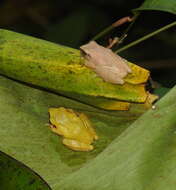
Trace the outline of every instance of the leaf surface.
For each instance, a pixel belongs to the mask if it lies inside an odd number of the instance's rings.
[[[139,11],[143,10],[141,11],[146,10],[151,10],[164,11],[174,14],[176,14],[176,1],[174,0],[145,0],[144,3],[138,8],[134,10],[141,10]]]
[[[35,190],[39,189],[46,190],[51,190],[51,188],[47,185],[45,181],[41,179],[38,175],[28,168],[16,160],[10,157],[2,152],[0,152],[0,186],[2,190],[23,190],[21,189],[30,190]]]
[[[14,79],[45,88],[64,95],[74,93],[92,96],[102,96],[102,97],[118,99],[125,101],[140,102],[145,102],[147,95],[145,88],[145,83],[147,82],[149,75],[149,71],[131,63],[128,63],[133,72],[125,77],[125,85],[116,85],[105,82],[102,78],[98,77],[95,72],[85,66],[84,63],[85,59],[81,54],[79,50],[59,45],[32,37],[9,31],[5,30],[0,30],[0,73]]]
[[[176,178],[176,140],[175,136],[176,126],[176,110],[175,112],[176,104],[175,100],[176,98],[176,86],[164,97],[156,104],[156,109],[150,110],[144,114],[119,136],[100,154],[93,160],[84,167],[68,176],[62,181],[55,184],[56,190],[62,189],[66,190],[70,189],[75,190],[81,190],[84,186],[84,190],[91,190],[96,189],[107,190],[105,189],[120,190],[154,190],[158,189],[163,190],[175,190],[176,186],[175,182]]]
[[[131,110],[131,112],[123,112],[105,111],[98,109],[92,107],[48,92],[30,87],[15,81],[8,79],[4,77],[0,77],[0,140],[0,150],[20,161],[32,169],[47,181],[52,188],[55,189],[55,185],[63,178],[87,164],[91,160],[93,159],[108,146],[108,144],[126,129],[144,110],[139,111]],[[63,146],[61,140],[62,138],[52,133],[47,125],[49,120],[48,113],[48,108],[53,107],[58,107],[62,106],[86,113],[94,124],[96,132],[100,138],[96,141],[94,150],[90,152],[75,152]]]

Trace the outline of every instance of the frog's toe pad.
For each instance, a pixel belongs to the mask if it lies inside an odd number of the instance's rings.
[[[94,147],[92,145],[83,143],[75,140],[69,139],[63,139],[63,144],[70,148],[71,149],[77,151],[89,151],[93,150]]]

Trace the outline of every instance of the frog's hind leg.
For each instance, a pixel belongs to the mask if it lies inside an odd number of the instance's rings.
[[[89,119],[85,114],[81,113],[79,116],[82,121],[89,131],[95,140],[99,139],[98,138],[98,137]]]
[[[63,144],[70,148],[71,149],[77,151],[89,151],[93,150],[94,147],[92,145],[83,143],[82,142],[70,139],[63,139]]]

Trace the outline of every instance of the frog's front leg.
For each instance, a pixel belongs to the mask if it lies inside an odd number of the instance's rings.
[[[63,144],[67,146],[71,149],[77,151],[89,151],[93,150],[94,147],[92,145],[83,143],[79,141],[65,138],[63,140]]]

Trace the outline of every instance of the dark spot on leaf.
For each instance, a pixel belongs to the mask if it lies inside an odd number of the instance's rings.
[[[73,72],[74,71],[68,70],[69,74],[72,74]]]
[[[38,68],[41,69],[41,67],[42,66],[38,65]]]
[[[70,54],[74,54],[74,53],[70,51],[71,52],[67,52]]]
[[[154,114],[152,115],[156,118],[161,118],[163,116],[160,114]]]
[[[31,185],[35,183],[35,179],[31,179],[29,182],[29,185]]]

